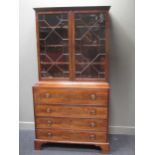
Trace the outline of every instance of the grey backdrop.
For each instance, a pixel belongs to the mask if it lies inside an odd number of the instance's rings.
[[[134,134],[134,40],[134,0],[115,0],[111,1],[97,0],[94,3],[94,0],[80,0],[76,1],[68,0],[69,1],[64,0],[53,2],[38,0],[37,1],[27,0],[28,1],[21,0],[20,3],[20,97],[19,101],[20,105],[20,129],[34,129],[33,105],[32,94],[32,85],[38,81],[37,58],[35,30],[35,17],[34,12],[32,8],[36,7],[69,6],[78,6],[85,5],[83,6],[94,5],[111,5],[112,7],[110,11],[111,25],[111,31],[110,38],[111,42],[110,53],[110,82],[111,86],[110,107],[110,132],[120,134]]]

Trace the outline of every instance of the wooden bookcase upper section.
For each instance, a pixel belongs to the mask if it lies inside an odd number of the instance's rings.
[[[38,64],[39,80],[42,81],[91,81],[99,81],[101,82],[108,81],[108,65],[109,43],[109,6],[102,7],[74,7],[52,8],[35,8],[36,16],[36,26],[37,42],[38,60]]]

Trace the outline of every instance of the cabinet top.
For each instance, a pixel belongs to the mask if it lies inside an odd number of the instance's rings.
[[[35,8],[33,9],[37,12],[42,11],[50,11],[48,10],[52,11],[51,10],[55,11],[58,10],[63,10],[61,11],[65,10],[69,10],[67,11],[74,10],[102,10],[109,11],[111,7],[112,6],[80,6],[76,7],[49,7]]]

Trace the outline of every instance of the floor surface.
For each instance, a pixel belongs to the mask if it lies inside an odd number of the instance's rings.
[[[19,147],[19,155],[102,155],[102,154],[99,148],[94,147],[96,146],[78,145],[71,145],[65,144],[67,145],[61,144],[48,144],[43,147],[42,150],[36,151],[33,146],[34,135],[34,131],[30,130],[20,130]],[[135,147],[135,140],[134,136],[124,135],[110,135],[110,151],[109,155],[134,155],[135,150],[134,145]]]

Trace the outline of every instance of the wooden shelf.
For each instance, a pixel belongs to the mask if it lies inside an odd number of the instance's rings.
[[[62,28],[67,29],[68,29],[68,28],[67,24],[66,26],[41,26],[38,28],[43,29],[64,29]],[[97,26],[93,25],[95,26],[89,25],[91,26],[87,25],[80,25],[75,27],[76,28],[105,28],[105,26]]]
[[[64,41],[68,41],[70,39],[65,38],[61,39]],[[47,39],[39,39],[41,42],[43,40],[44,41]],[[46,38],[46,37],[45,36],[45,38]]]
[[[44,26],[43,28],[43,26],[38,28],[43,29],[68,29],[68,26],[52,26],[48,27]]]
[[[79,46],[88,47],[93,47],[104,46],[104,44],[83,44]]]
[[[91,62],[76,62],[76,65],[86,65],[90,63]],[[103,65],[105,63],[103,62],[95,62],[91,63],[91,65]]]
[[[64,47],[68,45],[59,45],[61,44],[56,45],[52,44],[48,44],[50,45],[46,45],[46,47]]]
[[[53,64],[60,65],[68,65],[70,63],[68,62],[41,62],[42,65],[55,65]]]
[[[104,28],[106,26],[86,26],[80,25],[82,26],[76,26],[76,28]]]

